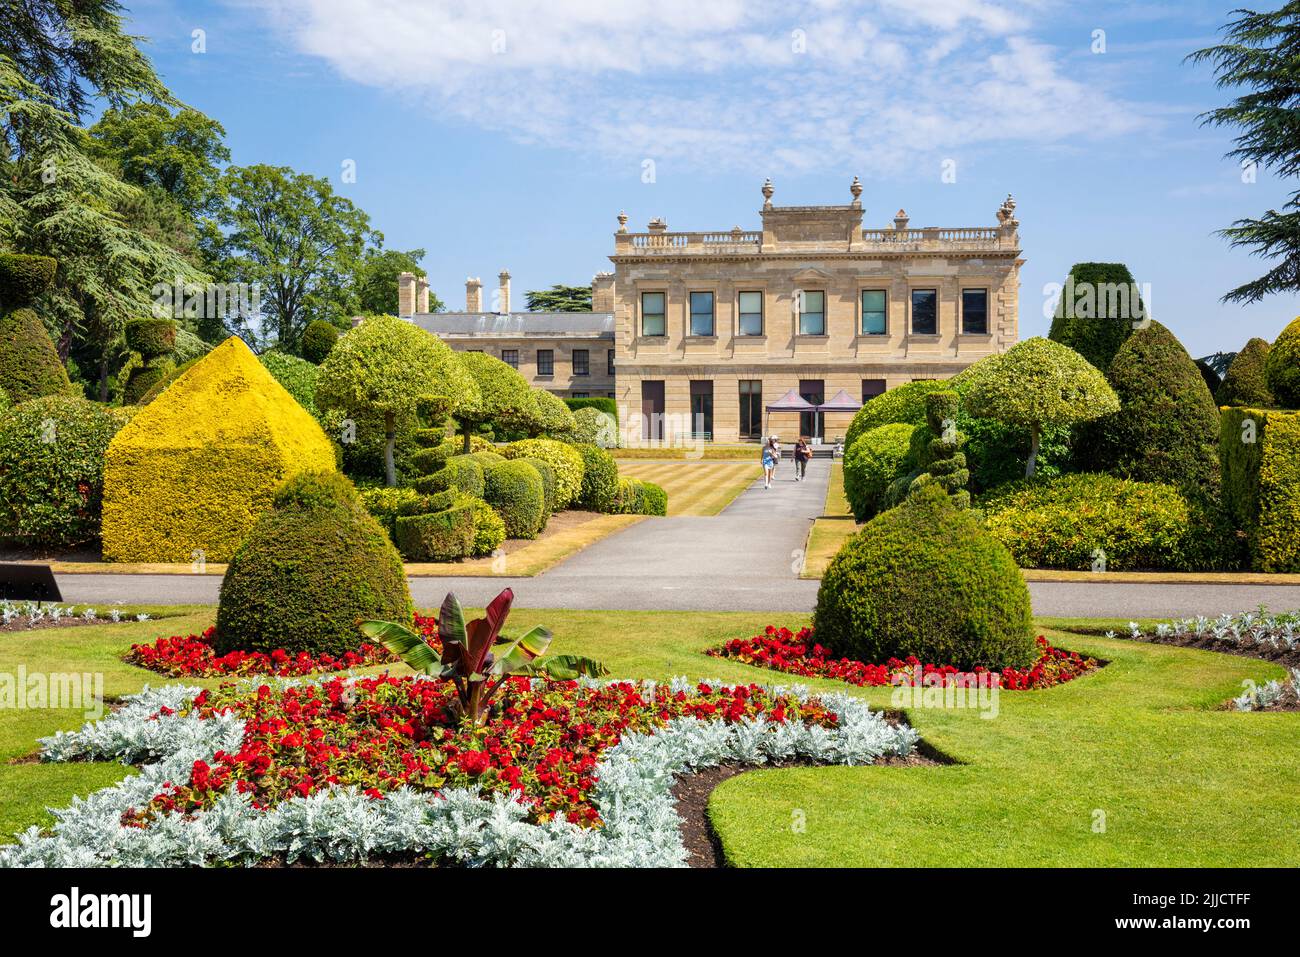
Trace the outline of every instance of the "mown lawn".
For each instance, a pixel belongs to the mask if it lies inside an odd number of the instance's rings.
[[[709,516],[718,514],[761,475],[761,467],[755,458],[748,462],[706,461],[678,461],[664,462],[629,460],[619,462],[620,475],[654,482],[662,486],[668,494],[668,516]]]
[[[1282,668],[1249,659],[1053,631],[1059,644],[1112,661],[1100,672],[1054,690],[1001,694],[998,718],[987,720],[970,711],[912,710],[907,716],[932,746],[959,762],[948,766],[784,769],[751,772],[727,782],[716,791],[709,807],[730,861],[742,865],[1299,865],[1300,847],[1294,839],[1300,820],[1300,714],[1240,714],[1216,710],[1248,678],[1258,682],[1282,675]],[[776,673],[703,656],[702,650],[728,637],[751,634],[773,620],[766,614],[520,610],[511,615],[515,628],[544,623],[557,635],[553,651],[597,655],[619,676],[661,678],[682,674],[732,681],[782,681]],[[121,695],[165,680],[118,660],[132,642],[207,627],[213,609],[192,608],[166,621],[0,634],[0,671],[102,671],[106,696]],[[45,806],[58,806],[131,772],[115,765],[9,763],[36,750],[35,738],[83,723],[78,712],[0,711],[0,834],[49,821]],[[847,690],[889,708],[889,689],[857,690],[835,682],[809,681],[814,688]],[[1095,811],[1105,812],[1105,832],[1094,832]],[[807,617],[787,616],[780,623],[799,627]]]

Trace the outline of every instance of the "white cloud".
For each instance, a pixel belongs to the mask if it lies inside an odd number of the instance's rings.
[[[350,80],[420,95],[434,108],[528,142],[592,151],[610,161],[635,162],[647,157],[700,167],[777,173],[831,169],[881,173],[905,169],[921,160],[1005,141],[1056,147],[1149,128],[1150,121],[1097,88],[1070,78],[1064,54],[1034,39],[1032,16],[1041,3],[992,0],[807,0],[797,3],[763,0],[554,0],[543,3],[484,0],[257,0],[301,52],[321,58]]]

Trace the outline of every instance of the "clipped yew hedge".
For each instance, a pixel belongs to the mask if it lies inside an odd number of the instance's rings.
[[[1300,412],[1236,408],[1223,410],[1220,435],[1220,457],[1223,501],[1236,527],[1246,534],[1253,569],[1264,572],[1300,572],[1300,444]]]
[[[1273,404],[1273,395],[1267,384],[1266,367],[1271,345],[1266,340],[1257,337],[1249,340],[1230,365],[1215,395],[1216,402],[1221,406],[1256,407],[1267,407]]]
[[[512,460],[493,465],[485,471],[485,499],[499,513],[505,524],[507,538],[534,539],[543,528],[546,506],[543,480],[537,469],[526,461]]]

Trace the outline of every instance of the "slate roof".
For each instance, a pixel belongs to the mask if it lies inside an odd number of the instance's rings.
[[[507,314],[485,313],[444,312],[440,313],[418,313],[411,317],[412,321],[423,329],[441,337],[480,337],[597,338],[614,339],[614,318],[613,313],[517,312]]]

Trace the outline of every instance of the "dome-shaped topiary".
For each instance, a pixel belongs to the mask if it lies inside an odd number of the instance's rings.
[[[866,521],[884,508],[884,496],[888,487],[905,469],[909,460],[909,442],[917,427],[907,423],[893,423],[874,428],[861,435],[846,451],[843,464],[844,484],[845,493],[856,520],[860,522]]]
[[[381,526],[367,513],[350,483],[338,473],[299,473],[275,494],[275,507],[261,517],[231,558],[221,588],[214,645],[220,655],[235,650],[341,655],[357,649],[363,640],[355,625],[358,620],[412,621],[412,605],[401,560]]]
[[[1267,385],[1277,405],[1289,409],[1300,409],[1300,316],[1286,326],[1270,348],[1265,367]]]
[[[54,344],[36,313],[28,308],[18,308],[0,317],[0,384],[13,404],[19,404],[32,399],[55,395],[69,395],[72,388],[66,369],[60,360]]]
[[[845,449],[850,448],[860,436],[873,429],[888,424],[910,424],[916,426],[924,424],[926,415],[925,396],[931,392],[953,388],[952,383],[939,380],[921,380],[894,387],[866,402],[855,415],[845,434]]]
[[[102,501],[104,455],[113,437],[123,426],[126,419],[98,404],[80,398],[53,396],[28,401],[0,415],[0,540],[29,546],[46,547],[68,546],[94,540],[99,536]]]
[[[813,623],[818,641],[840,655],[871,663],[914,655],[925,663],[949,664],[962,669],[1026,667],[1035,659],[1029,591],[1010,552],[984,529],[972,512],[956,508],[940,487],[932,485],[915,490],[901,505],[876,517],[846,543],[826,569],[818,595]]]
[[[300,351],[303,359],[313,364],[318,365],[325,360],[339,338],[339,330],[332,324],[324,320],[317,319],[309,323],[302,334],[300,341]]]
[[[576,427],[576,422],[572,411],[562,399],[547,390],[535,387],[532,392],[536,409],[536,417],[530,430],[537,434],[556,437],[566,437],[572,435]]]
[[[1270,346],[1267,340],[1257,337],[1249,340],[1233,360],[1215,395],[1216,402],[1221,406],[1266,407],[1273,405],[1273,396],[1267,384],[1266,367]]]
[[[1156,321],[1133,333],[1116,354],[1107,375],[1121,405],[1120,410],[1096,422],[1099,441],[1092,447],[1099,469],[1140,481],[1167,483],[1191,488],[1212,489],[1219,487],[1219,410],[1192,359],[1172,332]]]
[[[619,443],[617,420],[602,409],[590,406],[583,406],[574,410],[575,428],[572,439],[576,443],[594,445],[603,448],[618,447]]]

